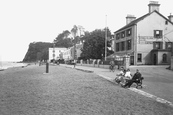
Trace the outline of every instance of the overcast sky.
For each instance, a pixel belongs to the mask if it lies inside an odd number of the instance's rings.
[[[112,33],[126,24],[125,17],[129,14],[135,15],[137,18],[147,13],[148,13],[148,6],[149,0],[0,0],[0,56],[1,60],[6,61],[22,61],[28,49],[29,43],[36,41],[36,42],[40,41],[45,42],[52,42],[58,34],[65,30],[71,30],[74,25],[80,25],[84,27],[86,31],[92,31],[96,29],[104,29],[106,20],[106,14],[107,16],[107,25],[110,29]],[[171,13],[173,13],[172,0],[158,0],[160,4],[160,13],[167,17]]]

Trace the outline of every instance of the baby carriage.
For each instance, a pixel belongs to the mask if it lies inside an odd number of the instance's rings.
[[[122,82],[123,82],[123,77],[125,76],[121,75],[117,75],[116,79],[115,77],[115,82],[119,84]]]

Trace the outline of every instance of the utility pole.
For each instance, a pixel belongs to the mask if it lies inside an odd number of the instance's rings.
[[[107,59],[107,16],[106,14],[105,27],[106,25],[105,30],[105,62]]]

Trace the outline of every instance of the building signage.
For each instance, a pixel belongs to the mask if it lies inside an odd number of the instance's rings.
[[[138,39],[138,44],[153,44],[153,42],[158,41],[162,41],[162,38],[155,38],[152,36],[139,36]]]

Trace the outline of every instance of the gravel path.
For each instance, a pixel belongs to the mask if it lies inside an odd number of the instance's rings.
[[[63,67],[59,66],[50,66],[50,70],[49,74],[43,74],[45,71],[45,66],[38,66],[32,65],[25,68],[13,68],[5,70],[0,72],[0,115],[172,115],[173,109],[167,105],[159,103],[149,98],[142,96],[113,84],[102,78],[92,73],[87,73],[73,69]]]

